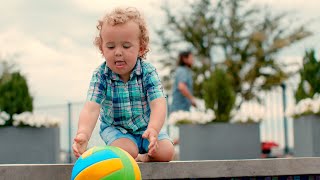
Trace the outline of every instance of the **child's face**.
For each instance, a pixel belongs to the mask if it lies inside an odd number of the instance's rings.
[[[139,26],[134,22],[130,21],[123,24],[112,26],[106,23],[102,27],[101,35],[102,41],[102,53],[106,60],[108,66],[113,72],[118,74],[123,81],[129,81],[130,74],[134,67],[137,61],[137,57],[142,55],[143,50],[140,46],[139,40],[140,34]]]

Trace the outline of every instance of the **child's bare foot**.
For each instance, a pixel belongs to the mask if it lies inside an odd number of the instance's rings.
[[[150,162],[150,156],[147,154],[137,154],[139,155],[135,158],[136,162]]]

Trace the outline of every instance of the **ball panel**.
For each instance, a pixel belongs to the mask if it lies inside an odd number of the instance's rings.
[[[108,159],[110,160],[105,160],[94,164],[88,167],[83,170],[76,176],[75,180],[80,180],[91,179],[89,180],[97,179],[101,179],[104,177],[106,177],[112,173],[123,169],[124,168],[122,163],[121,160],[122,159]],[[106,168],[107,167],[109,168]]]
[[[98,162],[108,159],[112,159],[119,158],[119,155],[111,151],[99,151],[83,158],[81,155],[74,165],[74,167],[72,173],[72,179],[73,179],[82,171],[87,167],[92,165]]]
[[[136,159],[130,158],[129,158],[133,167],[134,172],[135,176],[135,180],[141,180],[141,173],[138,165],[136,161],[134,160]],[[129,153],[125,152],[126,153],[131,157]]]
[[[123,171],[123,178],[127,180],[134,180],[136,176],[136,174],[135,174],[132,161],[131,162],[130,158],[134,160],[132,156],[128,153],[120,148],[112,146],[105,147],[111,150],[117,154],[120,158],[121,160],[122,158],[122,162],[124,166],[124,168],[120,171]]]
[[[108,149],[105,147],[107,146],[93,146],[95,147],[91,148],[93,151],[93,153],[104,150]]]
[[[92,148],[84,152],[81,156],[83,158],[85,158],[91,155],[92,155],[94,148]]]
[[[130,163],[132,166],[135,177],[136,180],[141,180],[141,173],[139,167],[137,163],[130,154],[122,149],[118,148],[125,154],[127,154],[125,155],[129,158],[130,162]]]
[[[104,177],[99,180],[124,180],[123,173],[122,171],[116,171],[112,173],[107,176]]]

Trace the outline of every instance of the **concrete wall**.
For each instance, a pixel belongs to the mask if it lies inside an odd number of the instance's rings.
[[[297,157],[320,157],[320,140],[319,142],[320,133],[319,129],[320,125],[320,117],[315,115],[310,115],[308,116],[304,116],[294,120],[293,122],[294,124],[294,156]]]
[[[29,164],[39,164],[58,163],[59,161],[60,145],[59,128],[44,128],[22,127],[2,127],[0,130],[0,143],[1,141],[0,150],[0,164],[16,164],[20,163]]]
[[[219,178],[223,177],[227,178],[236,177],[246,177],[269,176],[300,175],[320,175],[320,158],[290,158],[288,159],[268,159],[246,160],[222,160],[200,161],[184,161],[164,163],[139,163],[139,165],[143,179],[173,179],[196,178]],[[44,179],[49,180],[70,180],[73,164],[55,165],[6,165],[0,165],[0,180],[42,180]]]
[[[232,124],[228,123],[213,123],[211,124],[202,125],[198,125],[188,124],[179,126],[179,142],[180,149],[179,156],[180,160],[189,160],[221,160],[244,159],[255,159],[259,158],[261,153],[260,134],[259,123],[244,124],[236,123]]]

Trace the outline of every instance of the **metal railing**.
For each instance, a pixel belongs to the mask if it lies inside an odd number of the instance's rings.
[[[292,119],[286,117],[285,112],[287,107],[294,105],[293,92],[294,94],[293,87],[282,85],[268,92],[262,92],[262,97],[264,97],[262,105],[266,111],[260,125],[260,136],[261,142],[268,141],[272,141],[278,144],[284,150],[283,154],[288,154],[293,147]],[[71,145],[77,129],[78,120],[80,112],[85,102],[69,102],[64,104],[36,107],[34,111],[37,113],[45,113],[51,116],[57,117],[63,120],[60,129],[60,135],[61,151],[63,155],[62,162],[74,162],[74,158],[72,154]],[[105,145],[99,136],[99,128],[100,122],[98,121],[88,145],[90,148],[91,146]],[[165,122],[166,129],[171,137],[177,136],[178,128],[172,126]],[[248,104],[246,111],[255,113],[255,103]]]

